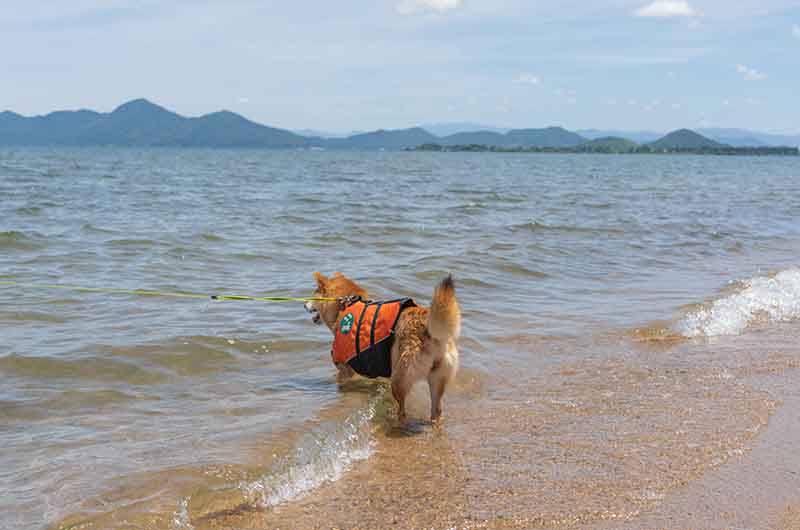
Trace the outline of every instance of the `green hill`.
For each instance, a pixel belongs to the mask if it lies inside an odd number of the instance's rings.
[[[220,111],[200,117],[190,119],[189,130],[185,134],[183,141],[188,145],[223,147],[281,148],[300,147],[308,145],[310,140],[286,130],[269,127],[250,121],[239,115],[229,111]]]
[[[482,131],[464,132],[457,133],[443,137],[438,143],[445,145],[475,145],[498,146],[503,146],[507,145],[507,135],[493,131],[481,130]]]
[[[74,132],[76,143],[82,145],[157,146],[164,145],[182,145],[181,141],[185,134],[188,120],[178,115],[144,99],[139,99],[131,101],[120,106],[110,113],[101,115],[96,120],[83,130]]]
[[[528,147],[545,148],[563,148],[574,147],[584,143],[586,139],[581,136],[560,127],[551,127],[539,129],[520,129],[512,130],[504,134],[492,131],[485,131],[463,132],[444,137],[436,143],[451,146],[459,145],[481,145],[506,148],[524,148]]]
[[[381,130],[350,136],[346,138],[328,139],[322,141],[321,145],[325,147],[344,149],[358,149],[373,150],[378,149],[401,150],[428,143],[436,142],[438,138],[422,128],[416,127],[415,128],[394,130]]]
[[[53,112],[43,116],[27,117],[8,111],[0,113],[0,145],[47,145],[74,144],[76,140],[76,132],[84,130],[99,119],[102,115],[96,112],[85,110],[78,111],[61,111]]]
[[[550,127],[542,129],[520,129],[509,131],[506,135],[509,147],[532,147],[555,148],[575,147],[585,142],[587,140],[581,136],[560,127]]]
[[[633,141],[619,137],[602,137],[579,145],[576,149],[582,152],[597,153],[608,153],[613,154],[620,153],[630,153],[634,152],[639,148],[639,144]]]
[[[657,141],[647,144],[647,147],[657,151],[664,150],[706,149],[722,148],[727,146],[703,136],[693,131],[686,129],[681,129],[670,133]]]

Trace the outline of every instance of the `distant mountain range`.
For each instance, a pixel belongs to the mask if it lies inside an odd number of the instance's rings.
[[[0,113],[0,145],[63,146],[135,146],[275,148],[323,148],[334,149],[397,150],[413,148],[423,144],[454,145],[485,145],[506,148],[570,148],[585,145],[592,149],[627,148],[626,140],[649,145],[658,149],[692,148],[730,146],[800,146],[800,136],[781,136],[736,129],[707,129],[696,132],[683,130],[666,135],[644,131],[637,132],[586,130],[572,132],[560,127],[511,130],[468,123],[438,124],[399,130],[381,130],[339,137],[334,133],[317,133],[310,129],[304,134],[258,124],[227,110],[193,118],[184,117],[144,99],[137,99],[124,104],[107,114],[88,110],[54,112],[43,116],[27,117],[8,111]],[[592,145],[591,140],[603,140]]]
[[[300,147],[308,145],[308,139],[285,130],[268,127],[250,121],[236,114],[226,111],[217,112],[196,118],[186,118],[143,99],[137,99],[124,104],[110,113],[99,113],[87,110],[54,112],[48,115],[29,118],[10,112],[0,113],[0,144],[11,145],[121,146],[252,147],[279,148]]]

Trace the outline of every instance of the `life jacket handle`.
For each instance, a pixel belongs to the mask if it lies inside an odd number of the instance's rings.
[[[339,305],[340,311],[343,310],[352,305],[359,302],[362,302],[368,304],[372,301],[365,300],[359,295],[350,295],[352,296],[341,297],[337,299]]]

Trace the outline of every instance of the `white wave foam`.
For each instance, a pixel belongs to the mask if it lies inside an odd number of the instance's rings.
[[[293,500],[326,483],[338,480],[355,462],[369,458],[374,452],[374,440],[371,430],[371,421],[375,415],[379,397],[370,402],[368,407],[350,416],[335,431],[308,437],[298,448],[294,455],[283,462],[283,470],[265,476],[254,482],[241,484],[240,487],[247,498],[263,507],[273,506]]]
[[[195,530],[195,527],[191,524],[188,512],[188,499],[183,499],[179,504],[178,510],[173,515],[172,526],[172,530]]]
[[[738,292],[715,301],[710,306],[687,315],[678,326],[678,331],[686,337],[709,337],[727,335],[739,335],[750,324],[758,318],[765,318],[770,322],[781,322],[800,318],[800,269],[791,269],[781,272],[773,277],[756,277],[746,282],[744,288]]]

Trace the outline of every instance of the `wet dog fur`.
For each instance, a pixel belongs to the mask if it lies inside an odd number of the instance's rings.
[[[442,399],[447,386],[453,379],[457,371],[459,362],[456,341],[459,335],[461,316],[452,277],[448,276],[435,288],[430,308],[411,307],[402,311],[395,329],[395,338],[391,351],[391,383],[392,393],[398,405],[398,418],[402,424],[406,421],[405,403],[409,392],[416,382],[425,379],[429,382],[431,403],[431,419],[435,424],[442,419]],[[317,286],[313,297],[337,299],[350,296],[361,296],[364,300],[369,299],[369,293],[353,281],[338,272],[328,278],[316,271],[314,276]],[[339,302],[308,302],[305,307],[311,314],[315,324],[325,324],[334,334],[339,325]],[[348,364],[338,364],[337,380],[341,383],[355,374]]]

